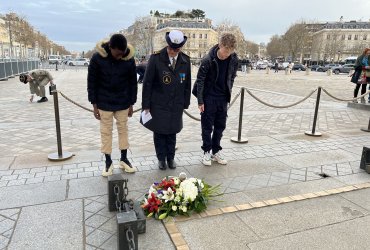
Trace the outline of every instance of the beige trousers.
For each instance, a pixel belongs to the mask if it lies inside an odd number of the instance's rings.
[[[39,85],[39,84],[34,82],[30,82],[29,85],[31,94],[35,94],[40,97],[45,97],[45,86],[43,85]]]
[[[129,145],[128,140],[128,128],[127,124],[128,118],[128,109],[124,110],[116,111],[114,112],[101,110],[99,109],[100,116],[101,118],[100,122],[101,142],[101,152],[105,154],[112,154],[112,141],[113,121],[113,117],[115,117],[118,134],[119,146],[119,150],[128,149]]]

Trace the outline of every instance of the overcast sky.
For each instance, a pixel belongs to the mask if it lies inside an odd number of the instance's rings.
[[[29,22],[38,30],[45,34],[53,41],[71,50],[80,51],[93,49],[96,42],[114,32],[131,25],[137,17],[148,15],[151,10],[156,10],[160,12],[173,13],[177,10],[183,10],[200,9],[205,11],[207,17],[213,20],[215,26],[226,19],[240,26],[245,38],[258,43],[263,42],[267,43],[272,35],[277,34],[282,35],[292,23],[301,20],[327,22],[338,21],[342,15],[345,21],[355,20],[370,21],[370,0],[245,0],[188,0],[184,1],[168,0],[157,1],[153,0],[42,0],[0,0],[0,12],[3,14],[11,11],[26,17]]]

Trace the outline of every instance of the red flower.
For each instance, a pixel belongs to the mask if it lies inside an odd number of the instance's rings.
[[[157,198],[154,193],[153,194],[152,192],[150,197],[148,197],[148,204],[145,205],[144,208],[145,209],[149,210],[150,214],[152,212],[156,212],[158,211],[158,207],[161,203],[162,202],[158,199]]]
[[[166,190],[170,187],[173,191],[174,190],[175,184],[173,179],[168,180],[164,179],[161,183],[159,183],[158,187],[162,189]]]

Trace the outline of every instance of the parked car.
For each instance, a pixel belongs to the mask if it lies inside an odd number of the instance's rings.
[[[326,72],[328,69],[332,69],[330,68],[341,66],[338,64],[326,64],[326,65],[318,67],[316,70],[316,71],[321,72]]]
[[[306,67],[302,64],[294,64],[292,68],[292,70],[305,71],[306,69]]]
[[[67,65],[68,64],[70,66],[88,66],[90,61],[88,60],[90,59],[84,58],[77,58],[79,59],[75,59],[68,61]]]
[[[48,60],[49,64],[61,64],[62,60],[60,56],[58,55],[49,55]]]
[[[311,65],[310,67],[311,71],[317,71],[317,68],[322,67],[319,65]]]
[[[344,65],[336,67],[333,67],[332,70],[335,74],[344,73],[348,73],[352,70],[354,69],[354,64],[344,64]]]
[[[256,67],[256,69],[262,70],[260,69],[266,69],[268,66],[268,64],[258,64]]]

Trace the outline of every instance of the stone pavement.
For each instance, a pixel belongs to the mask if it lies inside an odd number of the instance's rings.
[[[368,238],[370,204],[367,198],[370,193],[369,185],[370,179],[368,174],[359,169],[360,158],[363,146],[369,145],[370,134],[360,131],[361,127],[368,127],[369,111],[348,108],[346,103],[335,101],[323,93],[321,98],[319,116],[316,131],[323,133],[323,137],[308,137],[303,132],[311,129],[316,98],[316,94],[299,105],[284,109],[274,109],[261,104],[246,93],[244,105],[242,135],[250,140],[247,144],[235,144],[229,139],[238,135],[239,100],[229,109],[229,117],[222,144],[229,163],[226,167],[215,164],[210,167],[202,167],[200,147],[200,123],[184,115],[184,129],[178,136],[176,159],[179,166],[176,170],[161,171],[157,169],[151,133],[140,125],[138,112],[129,121],[129,128],[131,148],[130,159],[139,169],[138,173],[123,176],[129,179],[129,198],[141,199],[151,184],[167,175],[176,175],[184,171],[189,176],[203,178],[212,184],[221,184],[224,195],[221,202],[211,202],[207,212],[187,218],[177,218],[164,223],[153,220],[147,220],[147,232],[139,237],[139,249],[362,249],[366,249],[370,242]],[[99,150],[99,125],[91,113],[79,108],[59,96],[63,149],[75,153],[73,158],[63,162],[49,162],[46,155],[57,151],[52,96],[46,104],[28,103],[28,89],[15,78],[0,82],[0,101],[2,116],[0,129],[0,248],[17,249],[115,249],[117,241],[115,215],[107,210],[107,181],[100,176],[103,163]],[[283,72],[266,74],[262,71],[252,71],[250,75],[237,77],[235,85],[250,88],[254,94],[264,101],[276,105],[285,105],[293,103],[301,99],[318,86],[322,86],[335,96],[345,99],[351,98],[353,87],[346,75],[327,76],[323,73],[314,72],[308,76],[303,72],[294,72],[286,77]],[[90,108],[86,93],[86,69],[50,71],[55,76],[58,89],[74,100]],[[194,97],[189,113],[199,117]],[[112,156],[116,161],[120,153],[116,149]],[[140,86],[136,108],[140,107]],[[115,132],[113,144],[117,146],[117,137]],[[233,95],[240,91],[235,87]],[[323,173],[330,177],[323,178]]]

